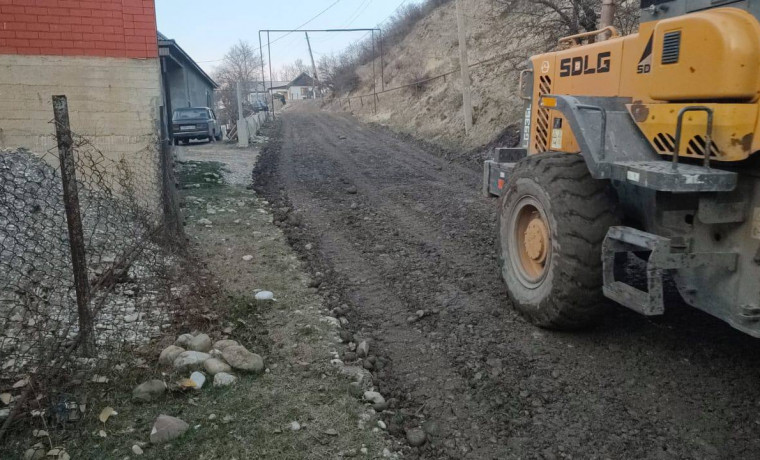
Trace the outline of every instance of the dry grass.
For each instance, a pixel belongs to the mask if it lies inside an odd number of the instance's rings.
[[[359,415],[368,410],[348,393],[348,382],[329,364],[330,350],[337,349],[333,327],[320,320],[321,298],[307,285],[311,281],[259,198],[242,187],[217,185],[184,192],[205,201],[189,200],[187,233],[203,267],[192,269],[209,274],[208,288],[194,291],[194,314],[179,318],[179,333],[198,328],[218,339],[229,336],[263,356],[269,370],[260,376],[242,376],[235,386],[223,389],[213,388],[208,380],[205,389],[194,393],[171,392],[156,403],[136,404],[131,399],[131,390],[139,383],[154,377],[173,382],[184,376],[157,367],[156,362],[160,347],[173,341],[173,336],[124,359],[129,366],[101,390],[90,394],[84,420],[67,431],[60,432],[53,444],[64,446],[73,459],[118,459],[134,457],[131,450],[134,443],[148,441],[153,421],[160,414],[175,415],[191,425],[189,432],[178,440],[163,446],[145,446],[143,458],[174,459],[334,459],[367,446],[370,458],[378,458],[388,443],[381,434],[358,426]],[[0,447],[0,458],[22,458],[25,450],[35,442],[29,440]],[[266,305],[258,304],[253,297],[256,288],[274,291],[278,302]],[[208,162],[183,179],[195,180],[209,172],[220,172],[221,164]],[[103,424],[97,418],[101,408],[112,406],[119,413]],[[234,211],[206,215],[206,204]],[[202,217],[211,219],[214,223],[210,229],[196,223]],[[304,427],[299,431],[290,431],[287,425],[296,420]],[[146,366],[134,366],[134,357],[144,357]],[[255,258],[248,262],[241,260],[247,253]],[[327,434],[326,430],[337,430],[337,436]],[[221,331],[226,328],[233,328],[228,335]],[[102,428],[107,437],[97,435]]]
[[[505,128],[518,122],[522,117],[523,103],[516,95],[518,74],[515,60],[506,58],[472,69],[472,88],[474,112],[477,118],[473,133],[467,138],[464,132],[464,121],[461,111],[462,102],[461,81],[459,72],[425,84],[421,91],[415,89],[396,91],[380,95],[377,114],[373,113],[372,107],[352,105],[352,111],[366,121],[377,122],[399,131],[451,149],[469,150],[485,145],[497,137]],[[386,48],[385,65],[385,87],[390,88],[406,85],[422,76],[436,76],[459,69],[459,56],[455,4],[451,2],[440,6],[419,21],[398,45]],[[516,42],[504,31],[510,24],[497,15],[490,1],[464,1],[469,32],[469,59],[471,63],[490,58],[525,46],[525,42]],[[352,95],[372,93],[372,68],[371,63],[357,69],[362,82]]]

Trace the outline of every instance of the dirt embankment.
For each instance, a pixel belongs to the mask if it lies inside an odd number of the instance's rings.
[[[350,108],[346,102],[331,104],[330,109],[350,111],[365,121],[378,123],[453,150],[477,150],[503,136],[507,128],[516,126],[521,119],[524,104],[516,95],[518,75],[514,65],[521,60],[507,59],[513,52],[524,52],[525,42],[518,43],[505,31],[509,26],[509,21],[491,1],[463,1],[468,32],[469,63],[472,64],[498,57],[491,62],[472,68],[472,85],[474,128],[469,136],[465,136],[462,109],[462,90],[460,72],[421,85],[380,94],[376,114],[372,98],[352,99]],[[409,35],[398,45],[386,49],[382,67],[380,57],[375,62],[377,92],[403,86],[417,81],[458,70],[460,65],[455,3],[451,2],[434,10],[417,24]],[[373,93],[373,69],[370,63],[357,70],[361,80],[360,87],[351,94],[351,98]],[[512,136],[502,141],[510,144]]]

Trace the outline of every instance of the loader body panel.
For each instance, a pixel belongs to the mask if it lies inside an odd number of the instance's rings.
[[[604,295],[647,316],[664,312],[663,278],[671,273],[685,302],[723,320],[747,334],[760,338],[760,134],[760,1],[717,2],[713,0],[643,0],[642,21],[638,33],[594,43],[580,44],[530,58],[531,77],[520,146],[528,156],[550,152],[582,155],[592,179],[609,181],[617,196],[621,215],[628,227],[612,226],[603,245]],[[645,268],[645,287],[635,287],[615,278],[613,266],[617,253],[649,253]],[[500,195],[509,188],[513,164],[495,158],[486,165],[484,193]]]

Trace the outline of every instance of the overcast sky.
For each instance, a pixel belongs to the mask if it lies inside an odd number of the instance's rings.
[[[296,29],[326,9],[328,10],[302,28],[318,29],[339,28],[363,28],[374,27],[384,21],[401,5],[418,2],[418,0],[225,0],[218,1],[199,0],[156,0],[158,29],[169,38],[175,39],[182,48],[206,70],[210,72],[230,47],[240,39],[246,40],[258,48],[258,29]],[[295,33],[280,39],[283,34],[272,34],[271,39],[279,41],[272,44],[272,61],[276,68],[300,58],[309,63],[309,55],[304,33]],[[310,34],[316,60],[323,54],[338,53],[351,43],[362,38],[365,32],[333,34]]]

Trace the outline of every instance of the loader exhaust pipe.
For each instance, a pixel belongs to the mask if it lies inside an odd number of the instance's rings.
[[[616,7],[614,0],[603,0],[600,18],[600,22],[599,29],[603,29],[613,25]],[[607,40],[610,36],[610,31],[605,31],[599,35],[599,41]]]

